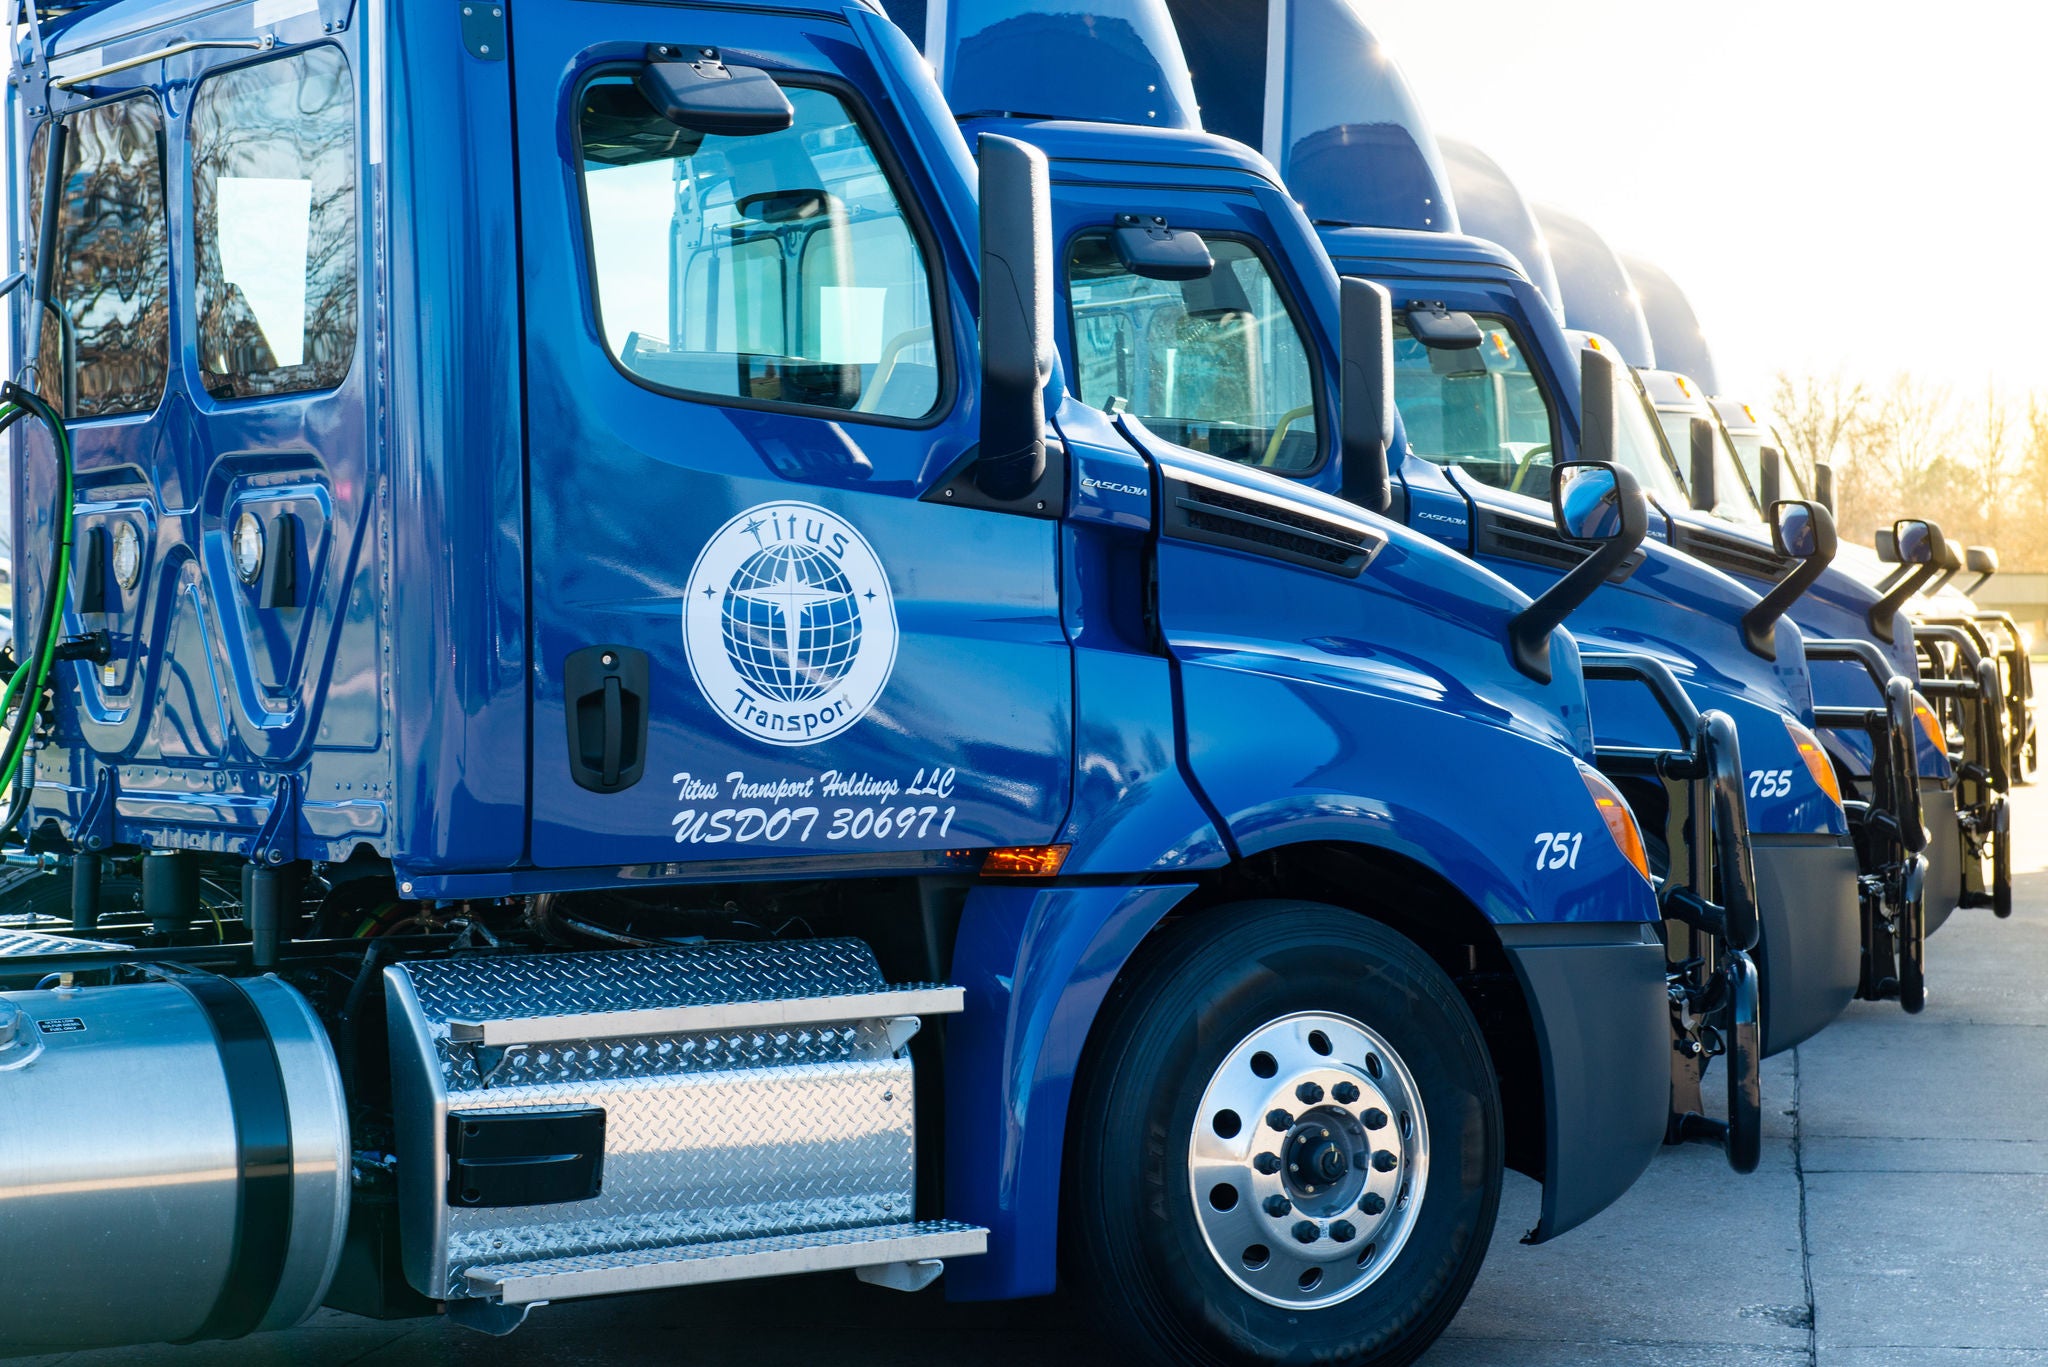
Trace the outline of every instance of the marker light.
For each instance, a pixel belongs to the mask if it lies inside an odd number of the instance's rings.
[[[1689,384],[1684,376],[1674,376],[1675,383],[1681,394],[1689,398],[1692,392]]]
[[[1757,425],[1758,421],[1755,411],[1748,403],[1741,404],[1742,410],[1750,424]]]
[[[1603,774],[1582,764],[1580,768],[1581,777],[1610,835],[1620,852],[1646,880],[1653,881],[1643,840],[1634,817],[1621,794]]]
[[[237,520],[232,533],[231,548],[233,566],[238,578],[246,585],[254,585],[260,576],[264,555],[264,532],[260,521],[253,512],[244,511]]]
[[[984,877],[1017,877],[1044,878],[1057,876],[1071,848],[1069,844],[998,848],[989,850],[983,861],[981,872]]]
[[[1929,703],[1916,695],[1914,703],[1915,715],[1924,734],[1935,748],[1946,755],[1948,743],[1941,724]]]
[[[1826,793],[1838,807],[1842,804],[1842,796],[1838,779],[1830,760],[1817,736],[1805,727],[1789,718],[1783,718],[1786,730],[1817,785]]]
[[[138,533],[134,524],[126,520],[118,520],[115,525],[113,536],[112,567],[117,581],[123,589],[133,590],[139,582],[141,570],[141,551]]]

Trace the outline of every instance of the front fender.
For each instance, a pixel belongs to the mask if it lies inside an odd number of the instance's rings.
[[[1441,875],[1495,924],[1559,921],[1653,922],[1659,918],[1652,889],[1611,840],[1573,759],[1558,747],[1493,725],[1475,725],[1469,713],[1418,684],[1408,697],[1341,686],[1310,657],[1246,659],[1191,651],[1183,654],[1182,695],[1187,712],[1189,764],[1242,856],[1283,845],[1323,840],[1388,847]]]
[[[977,886],[967,899],[955,944],[951,980],[965,989],[964,1010],[946,1023],[946,1118],[945,1207],[947,1216],[989,1228],[988,1253],[950,1265],[946,1279],[948,1297],[967,1301],[1049,1294],[1055,1289],[1062,1158],[1071,1093],[1089,1033],[1103,999],[1137,945],[1195,887],[1194,883],[1137,887],[1059,887]]]

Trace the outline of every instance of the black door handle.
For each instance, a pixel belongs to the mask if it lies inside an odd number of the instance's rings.
[[[640,779],[644,765],[648,725],[649,667],[646,653],[617,645],[597,645],[574,651],[564,663],[565,706],[571,775],[578,785],[597,792],[622,792]]]

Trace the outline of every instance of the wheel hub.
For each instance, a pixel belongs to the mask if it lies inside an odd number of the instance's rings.
[[[1282,1017],[1252,1032],[1223,1058],[1203,1095],[1188,1148],[1194,1206],[1212,1257],[1241,1288],[1267,1303],[1296,1308],[1329,1306],[1359,1293],[1389,1267],[1414,1226],[1427,1180],[1429,1136],[1416,1082],[1383,1037],[1351,1019],[1323,1012]]]

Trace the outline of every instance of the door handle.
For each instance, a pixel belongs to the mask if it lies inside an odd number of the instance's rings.
[[[649,712],[649,664],[645,652],[617,645],[596,645],[573,652],[564,663],[565,708],[571,776],[578,785],[592,791],[610,793],[630,788],[643,775]]]

